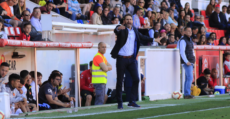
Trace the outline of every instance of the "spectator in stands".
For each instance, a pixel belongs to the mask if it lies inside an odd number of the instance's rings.
[[[202,15],[200,15],[200,23],[204,25],[202,26],[205,26],[206,28],[204,21],[204,16]]]
[[[208,37],[207,40],[207,45],[216,45],[213,43],[214,39],[210,37]]]
[[[206,16],[209,17],[210,17],[210,15],[214,12],[215,6],[215,0],[210,0],[210,2],[206,9]]]
[[[170,16],[169,18],[169,13],[168,12],[164,12],[164,18],[166,21],[166,23],[170,24],[174,23],[173,24],[177,26],[179,24],[175,21],[173,21],[173,20]]]
[[[151,11],[152,12],[153,11],[152,6],[153,8],[153,0],[146,0],[145,3],[146,1],[144,8],[147,8],[147,11]]]
[[[95,3],[93,11],[94,10],[95,12],[95,8],[96,10],[99,5],[102,9],[103,10],[103,8],[102,7],[104,6],[102,6],[104,1],[105,0],[99,0],[97,1],[99,2]]]
[[[113,17],[112,20],[112,24],[119,24],[119,19],[117,17]]]
[[[192,29],[192,35],[197,37],[199,29],[197,28],[199,27],[193,26]]]
[[[173,2],[171,2],[170,7],[171,5],[170,9],[173,10],[174,15],[174,19],[177,20],[178,18],[178,13],[176,8],[176,4]]]
[[[130,0],[130,3],[135,9],[136,5],[136,0]]]
[[[112,18],[110,14],[109,13],[109,7],[107,6],[108,7],[104,7],[102,17],[101,15],[101,19],[103,23],[103,25],[107,25],[112,24],[111,20]]]
[[[53,0],[53,4],[54,2],[53,7],[54,8],[53,11],[54,11],[61,14],[63,16],[67,15],[66,14],[66,12],[67,4],[62,0]]]
[[[198,40],[197,36],[194,35],[193,34],[191,38],[193,42],[193,45],[197,45],[198,41]]]
[[[91,17],[91,21],[90,19],[91,24],[103,25],[102,24],[102,18],[101,20],[102,9],[99,5],[95,10],[93,15]]]
[[[21,15],[23,11],[27,10],[30,11],[27,7],[26,9],[26,5],[25,0],[19,0],[18,4],[13,6],[14,11],[14,15],[19,19],[21,19]]]
[[[183,25],[179,25],[176,30],[175,33],[175,38],[178,42],[179,40],[183,35],[184,27]]]
[[[214,32],[212,32],[209,37],[210,37],[214,40],[218,40],[216,38],[216,33]]]
[[[229,46],[230,44],[230,38],[226,37],[227,39],[226,47],[227,46]]]
[[[215,87],[216,85],[217,87],[217,80],[218,70],[217,72],[216,68],[213,68],[211,71],[211,76],[209,80],[208,81],[208,86],[210,89],[214,89]]]
[[[167,23],[164,25],[164,29],[166,30],[166,34],[170,34],[171,30],[171,25]]]
[[[205,27],[203,26],[201,27],[200,28],[197,35],[198,39],[200,39],[201,35],[205,35],[206,37]]]
[[[22,22],[13,14],[14,9],[13,11],[13,6],[17,4],[18,2],[18,0],[8,0],[5,2],[0,3],[0,6],[5,10],[3,11],[6,11],[1,14],[4,15],[3,17],[6,22],[10,24],[14,27],[20,26]],[[12,7],[12,11],[11,9]]]
[[[166,37],[167,40],[168,37],[166,33],[166,30],[164,29],[163,28],[160,32],[160,36],[162,37]]]
[[[185,5],[184,11],[185,9],[185,15],[190,15],[190,17],[193,17],[193,15],[190,9],[190,4],[187,2]]]
[[[204,35],[200,35],[202,36],[198,37],[199,41],[197,44],[198,45],[206,45],[206,36]]]
[[[154,34],[154,38],[160,38],[160,33],[159,32],[155,32]],[[158,46],[158,42],[155,42],[155,41],[149,45],[153,46]]]
[[[35,73],[36,72],[32,71],[31,70],[30,75],[32,79],[31,88],[33,99],[36,100],[37,95],[35,89],[36,89],[35,86],[36,88],[35,83]],[[37,84],[36,82],[37,86],[37,91],[39,91],[39,86],[40,88],[42,78],[42,74],[39,72],[37,72]]]
[[[5,32],[4,25],[4,21],[0,19],[0,38],[3,39],[8,39],[8,37],[6,33]]]
[[[165,1],[162,1],[161,4],[160,8],[162,9],[160,10],[167,10],[168,8],[168,7]]]
[[[146,27],[150,27],[150,22],[152,14],[152,12],[151,11],[147,11],[146,16],[144,19],[144,23],[146,24]]]
[[[139,18],[142,14],[142,9],[141,8],[137,8],[136,11],[136,12],[133,16],[133,26],[137,28],[137,29],[141,27],[140,20],[140,18]]]
[[[127,15],[125,14],[129,14],[133,15],[134,13],[134,7],[130,4],[130,0],[125,0],[125,4],[123,4],[123,8],[124,12],[123,10],[123,16]]]
[[[227,9],[226,18],[228,18],[227,21],[230,22],[229,17],[230,19],[230,6],[228,6]]]
[[[192,22],[190,19],[190,16],[188,15],[186,15],[185,20],[186,18],[186,23],[185,21],[186,26],[193,28],[194,27],[200,27],[204,25],[199,22],[195,22],[197,21]]]
[[[210,17],[209,21],[210,27],[213,27],[225,30],[227,27],[227,21],[225,15],[220,12],[220,5],[216,5],[215,7],[215,11],[210,15]]]
[[[71,106],[70,103],[64,103],[59,100],[58,99],[57,94],[57,90],[56,86],[60,85],[59,84],[60,79],[61,81],[61,75],[58,73],[52,73],[49,78],[48,83],[45,84],[41,86],[40,90],[39,91],[38,98],[39,96],[39,109],[41,110],[45,110],[49,107],[51,107],[47,109],[56,109],[65,107],[69,107]],[[47,105],[49,106],[45,106],[46,105]]]
[[[31,31],[29,35],[30,35],[30,41],[41,41],[42,39],[42,34],[36,30],[37,29],[33,26],[31,26]],[[24,28],[24,24],[30,23],[30,14],[28,10],[26,10],[22,12],[22,15],[23,21],[20,27],[22,32],[23,33],[24,33],[23,26]]]
[[[219,44],[217,45],[226,45],[227,42],[226,37],[221,37],[219,41]]]
[[[151,28],[148,33],[149,33],[149,37],[152,38],[156,38],[160,37],[160,33],[158,32],[160,32],[161,24],[160,22],[155,22],[155,23],[154,27]],[[158,46],[158,43],[157,42],[153,42],[152,45],[153,46]],[[159,33],[156,35],[154,34]]]
[[[157,12],[152,12],[152,14],[150,20],[150,27],[154,27],[154,23],[157,22],[156,13]]]
[[[110,2],[111,10],[112,10],[116,7],[120,8],[119,9],[120,16],[123,15],[123,11],[124,13],[122,2],[119,0],[113,0]]]
[[[70,17],[74,22],[76,19],[80,19],[84,20],[87,19],[86,13],[87,9],[89,12],[89,8],[90,9],[88,4],[82,4],[82,5],[76,0],[68,0],[68,12],[69,10],[68,17]],[[81,7],[84,7],[82,12]]]
[[[226,75],[230,75],[230,54],[228,53],[225,54],[224,68],[224,74]]]
[[[170,12],[171,14],[169,14],[170,18],[172,19],[174,23],[173,24],[175,24],[176,26],[178,26],[178,23],[177,20],[175,19],[175,17],[174,17],[174,11],[172,11],[172,9],[170,10],[171,12]],[[171,24],[172,24],[172,23]]]
[[[167,40],[164,36],[164,38],[162,38],[159,45],[162,46],[166,46],[167,44]]]
[[[25,85],[25,86],[27,90],[27,95],[26,93],[27,99],[29,102],[29,103],[36,104],[36,100],[33,99],[33,97],[31,87],[32,79],[29,73],[28,75],[28,79]]]
[[[23,27],[23,31],[24,31],[21,35],[20,41],[21,40],[26,41],[30,41],[30,37],[29,33],[30,35],[32,25],[28,22],[29,23],[25,23]]]
[[[119,13],[120,9],[120,8],[116,6],[113,10],[113,12],[110,12],[111,17],[118,17],[119,19],[120,22],[122,18],[123,18],[121,14]]]
[[[45,3],[47,4],[46,5],[41,7],[40,8],[42,14],[50,14],[50,13],[53,8],[53,3],[49,1]]]
[[[33,10],[32,16],[30,21],[31,21],[32,26],[36,28],[35,29],[39,32],[42,32],[42,28],[40,20],[41,15],[41,11],[39,7],[35,7]]]
[[[10,104],[13,105],[11,104],[19,105],[19,106],[25,114],[28,111],[26,110],[25,109],[27,103],[27,99],[25,97],[21,97],[21,96],[18,90],[17,89],[19,86],[21,77],[17,74],[14,74],[14,73],[9,76],[9,81],[6,85],[6,89],[7,93],[9,93],[10,97],[9,95],[10,99]],[[7,91],[11,91],[11,94],[10,92]]]
[[[112,8],[110,4],[111,1],[109,0],[105,0],[102,6],[103,6],[103,10],[106,6],[107,7],[109,8],[109,12]]]
[[[160,12],[160,2],[158,0],[154,0],[154,2],[152,6],[153,11]]]
[[[227,14],[227,6],[225,5],[223,6],[222,7],[222,12],[225,16],[228,23],[230,15],[228,12]]]
[[[207,91],[208,81],[210,78],[210,74],[211,74],[209,69],[207,69],[209,68],[205,69],[203,73],[205,75],[200,77],[197,79],[197,85],[201,90],[200,96],[201,95],[208,95]]]
[[[182,9],[181,11],[180,9],[178,21],[178,25],[181,26],[179,25],[185,26],[185,11]]]
[[[0,66],[0,83],[4,83],[3,84],[7,83],[6,80],[7,82],[6,77],[6,76],[9,71],[9,64],[6,62],[2,62]]]
[[[145,0],[138,0],[138,5],[136,7],[137,10],[138,8],[142,9],[143,16],[145,16],[145,12],[147,12],[147,10],[148,9],[144,8],[145,2]]]
[[[177,40],[176,42],[174,34],[171,34],[169,35],[168,44],[177,44]]]
[[[176,26],[173,24],[169,25],[171,26],[171,30],[170,31],[167,35],[174,34],[175,34],[175,33],[177,26]]]

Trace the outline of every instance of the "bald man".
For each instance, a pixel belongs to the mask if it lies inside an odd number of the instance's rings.
[[[108,63],[104,55],[106,52],[106,44],[102,42],[101,41],[98,45],[98,53],[94,56],[93,60],[92,69],[92,83],[95,89],[95,105],[100,105],[104,104],[105,100],[105,92],[107,80],[107,72],[111,70],[112,70],[112,66]]]

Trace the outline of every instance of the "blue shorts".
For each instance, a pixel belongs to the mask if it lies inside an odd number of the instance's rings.
[[[8,24],[11,20],[12,19],[4,19]]]

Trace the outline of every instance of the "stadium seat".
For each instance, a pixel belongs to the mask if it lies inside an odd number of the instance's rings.
[[[191,11],[193,15],[194,16],[189,19],[192,21],[194,21],[195,15],[194,10],[193,9],[189,10]]]
[[[22,33],[20,27],[16,27],[14,28],[15,32],[15,39],[17,40],[21,40],[20,37]]]
[[[93,15],[94,11],[90,11],[90,19],[92,15]]]
[[[205,10],[201,10],[200,13],[203,17],[204,15],[204,18],[206,18],[206,14]]]

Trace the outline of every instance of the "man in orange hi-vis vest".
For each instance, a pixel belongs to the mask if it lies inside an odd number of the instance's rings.
[[[95,105],[100,105],[104,104],[105,98],[105,92],[107,80],[107,72],[111,70],[112,70],[112,66],[109,64],[104,55],[106,51],[106,44],[102,42],[101,41],[98,45],[98,53],[94,56],[93,60],[92,69],[92,83],[95,89],[95,94],[96,92],[95,99]]]

